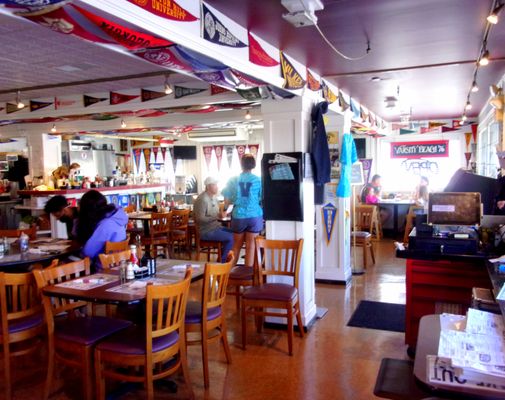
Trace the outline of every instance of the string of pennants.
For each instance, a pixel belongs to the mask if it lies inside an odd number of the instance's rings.
[[[172,168],[172,172],[175,173],[177,160],[174,156],[174,152],[173,147],[146,147],[142,148],[136,148],[132,149],[133,154],[133,158],[136,170],[140,172],[141,163],[141,159],[144,159],[145,166],[145,170],[149,172],[149,167],[151,163],[161,163],[170,168]]]
[[[372,128],[385,129],[385,122],[362,107],[356,107],[352,98],[348,103],[339,89],[336,94],[323,79],[318,79],[307,67],[302,75],[289,58],[282,50],[265,49],[268,45],[249,30],[245,39],[238,38],[232,28],[228,27],[210,6],[201,1],[200,15],[194,15],[174,0],[165,2],[161,8],[156,0],[126,0],[138,7],[161,18],[184,23],[200,22],[201,38],[216,45],[232,48],[248,48],[249,61],[255,65],[280,69],[280,76],[285,80],[281,89],[233,69],[220,62],[162,38],[144,31],[128,22],[118,23],[74,4],[71,0],[0,0],[0,4],[14,10],[15,14],[38,24],[67,35],[72,35],[88,41],[116,46],[151,63],[173,70],[188,72],[197,78],[210,84],[211,94],[218,94],[232,89],[247,100],[275,99],[295,97],[290,91],[297,91],[306,88],[311,91],[317,92],[322,91],[322,96],[330,103],[338,102],[343,112],[349,108],[365,123],[369,123]],[[140,96],[111,92],[108,101],[112,104],[122,104]],[[196,94],[207,89],[180,87],[175,86],[174,91],[175,98]],[[150,91],[143,89],[140,95],[142,101],[148,101],[166,96],[163,92]],[[55,98],[54,102],[35,101],[30,103],[30,111],[35,111],[53,105],[57,107]],[[83,100],[84,106],[88,107],[107,100],[108,98],[85,96]],[[8,102],[5,108],[8,113],[19,111],[14,104]]]
[[[257,157],[259,150],[259,144],[241,144],[237,145],[212,145],[202,146],[202,149],[208,170],[209,170],[213,151],[215,155],[217,160],[218,172],[221,168],[221,164],[223,155],[225,154],[227,159],[228,165],[231,169],[232,165],[233,154],[236,149],[239,159],[241,160],[244,154],[248,151],[255,158]]]

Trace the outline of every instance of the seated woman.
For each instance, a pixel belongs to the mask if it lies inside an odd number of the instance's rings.
[[[373,187],[369,187],[367,190],[365,197],[365,204],[376,204],[379,202],[379,198],[377,189]]]
[[[94,266],[100,268],[98,255],[104,252],[106,241],[117,242],[122,241],[126,239],[126,225],[129,219],[122,208],[112,204],[107,204],[106,198],[99,192],[95,190],[90,190],[82,196],[79,207],[79,214],[77,224],[77,238],[83,245],[82,254],[86,257],[90,257]]]

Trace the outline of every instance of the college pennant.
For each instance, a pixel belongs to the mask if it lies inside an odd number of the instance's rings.
[[[98,98],[86,95],[83,95],[83,101],[84,107],[87,107],[100,102],[108,100],[109,99],[105,97],[103,98]]]
[[[212,84],[211,83],[210,88],[211,95],[215,95],[226,92],[229,92],[229,90],[223,87]]]
[[[164,163],[166,162],[166,157],[165,159],[166,153],[166,149],[168,148],[164,147],[160,147],[161,155],[163,164]]]
[[[146,89],[141,89],[141,101],[143,102],[152,100],[157,99],[163,97],[168,95],[164,92],[159,92]]]
[[[250,87],[255,87],[264,85],[265,83],[239,71],[234,69],[229,70],[233,78],[237,81],[239,85]]]
[[[262,99],[262,95],[260,90],[257,86],[256,88],[246,89],[242,89],[236,88],[236,91],[240,96],[249,101],[253,101],[260,100]]]
[[[313,75],[308,68],[306,68],[307,80],[307,87],[312,91],[317,91],[321,90],[321,84]]]
[[[210,168],[210,164],[212,155],[213,147],[212,145],[207,145],[209,146],[202,146],[203,154],[204,152],[204,157],[206,162],[207,168],[208,169]]]
[[[218,171],[220,170],[223,153],[223,150],[224,146],[222,145],[214,145],[214,150],[217,160]]]
[[[284,79],[283,88],[291,90],[296,90],[301,89],[305,86],[305,82],[300,74],[296,70],[289,60],[285,57],[282,51],[280,51],[281,69],[281,74]]]
[[[332,236],[337,209],[331,202],[321,208],[322,213],[322,217],[326,235],[326,244],[329,245]]]
[[[229,82],[226,78],[223,72],[224,71],[214,71],[210,72],[194,72],[194,75],[200,79],[206,82],[232,89],[234,85]]]
[[[258,41],[254,38],[250,32],[248,32],[249,52],[249,61],[257,65],[267,67],[271,67],[278,66],[280,63],[269,55],[266,52],[262,47]]]
[[[466,146],[467,152],[469,149],[470,144],[472,137],[472,132],[466,132],[464,133]]]
[[[208,89],[193,88],[189,88],[180,86],[174,86],[174,93],[175,99],[203,92],[204,91]]]
[[[76,104],[78,102],[75,100],[62,100],[61,98],[55,97],[54,100],[54,106],[55,110],[72,106]]]
[[[75,5],[71,5],[89,20],[98,27],[120,45],[130,50],[142,49],[168,46],[173,44],[172,42],[149,34],[134,30],[94,14],[82,8]]]
[[[477,134],[478,124],[473,123],[471,126],[472,134],[473,139],[476,144],[477,142]]]
[[[323,79],[321,85],[323,92],[323,97],[327,102],[331,104],[337,100],[337,96],[336,95],[326,83]]]
[[[360,117],[363,121],[364,122],[368,122],[369,119],[369,115],[367,111],[365,110],[363,106],[360,106]]]
[[[251,154],[256,160],[259,149],[259,144],[249,144],[248,146],[250,154]]]
[[[244,155],[246,150],[246,146],[244,145],[236,145],[237,152],[239,157],[239,160],[241,160],[243,156]]]
[[[61,7],[42,14],[38,13],[28,14],[23,12],[22,16],[38,24],[49,28],[53,31],[69,35],[74,35],[86,40],[93,42],[109,44],[113,44],[113,42],[102,38],[88,31],[81,26]]]
[[[135,55],[145,60],[154,64],[166,67],[172,69],[186,71],[191,71],[191,68],[180,60],[176,56],[169,48],[161,48],[159,49],[149,49],[144,51],[134,52]]]
[[[17,107],[17,104],[10,103],[6,103],[6,113],[8,114],[16,112],[22,110]]]
[[[0,0],[0,5],[7,5],[25,7],[35,8],[36,7],[43,7],[56,4],[61,3],[68,0]]]
[[[144,158],[146,169],[146,171],[149,171],[150,157],[151,153],[151,149],[149,148],[144,148],[143,150]]]
[[[338,95],[338,103],[339,105],[343,112],[349,108],[349,103],[346,102],[343,94],[342,91],[339,90]]]
[[[140,168],[140,163],[141,149],[135,148],[137,149],[133,149],[133,154],[135,165],[138,173]]]
[[[145,10],[163,18],[183,22],[190,22],[198,20],[198,18],[194,16],[186,10],[173,0],[127,0],[130,2]]]
[[[226,146],[225,148],[227,160],[229,168],[232,168],[232,164],[233,156],[234,146]]]
[[[30,111],[32,112],[49,106],[53,104],[52,102],[43,102],[30,100]]]
[[[115,92],[110,92],[110,105],[115,105],[124,103],[130,101],[139,97],[139,95],[128,95]]]
[[[203,22],[202,27],[202,38],[216,44],[236,48],[240,48],[247,47],[247,45],[241,41],[227,29],[221,21],[210,10],[202,1],[201,5],[202,19]]]

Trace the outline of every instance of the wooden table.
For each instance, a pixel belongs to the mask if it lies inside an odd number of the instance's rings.
[[[85,279],[92,282],[93,279],[99,278],[103,275],[107,275],[105,283],[99,286],[88,289],[68,287],[64,285],[59,284],[47,286],[43,289],[43,293],[51,296],[81,300],[98,303],[110,303],[114,304],[121,303],[130,303],[137,302],[145,299],[145,290],[140,290],[135,293],[128,293],[120,291],[110,291],[109,289],[117,288],[121,286],[119,276],[116,271],[108,274],[100,273],[91,275],[71,280],[76,281]],[[182,260],[159,260],[157,263],[157,273],[153,280],[156,285],[156,279],[171,282],[175,282],[184,279],[185,269],[174,269],[174,266],[193,265],[192,278],[192,282],[203,278],[205,262]],[[150,278],[138,279],[131,281],[127,283],[144,282],[148,282]],[[112,280],[107,282],[108,278]]]
[[[11,245],[9,251],[0,258],[0,271],[7,272],[24,272],[28,271],[31,265],[36,263],[43,264],[47,264],[54,259],[65,257],[77,251],[81,248],[80,244],[74,241],[55,239],[40,239],[29,242],[29,250],[26,252],[20,252],[17,242]],[[53,248],[45,246],[67,246],[67,247],[60,249]]]

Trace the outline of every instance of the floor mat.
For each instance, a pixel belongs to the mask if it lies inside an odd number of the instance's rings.
[[[401,332],[405,332],[405,305],[401,304],[386,303],[380,302],[363,300],[359,304],[349,321],[347,325],[350,326],[364,328]]]

